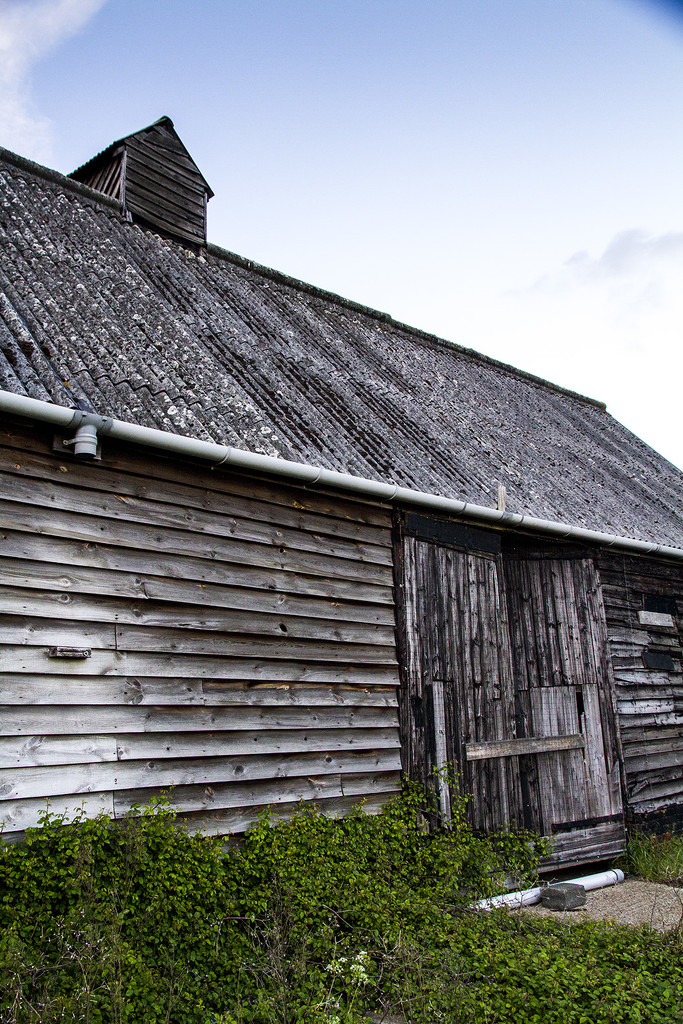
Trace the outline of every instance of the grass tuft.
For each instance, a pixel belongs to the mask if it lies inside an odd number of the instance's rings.
[[[631,872],[646,880],[673,885],[683,885],[683,836],[670,834],[650,835],[635,830],[628,840],[628,865]]]

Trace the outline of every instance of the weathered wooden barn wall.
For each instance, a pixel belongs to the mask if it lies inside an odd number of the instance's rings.
[[[554,848],[547,864],[584,862],[621,852],[624,842],[618,738],[615,730],[614,694],[600,581],[592,560],[583,552],[530,543],[501,533],[406,513],[398,526],[397,577],[400,649],[404,675],[401,717],[405,769],[428,784],[432,768],[448,762],[457,768],[463,791],[472,794],[469,816],[476,829],[495,829],[513,823],[553,837]],[[448,795],[441,791],[442,812]]]
[[[372,810],[397,789],[400,770],[390,517],[382,508],[183,464],[103,443],[102,463],[80,463],[52,449],[52,435],[17,425],[2,430],[0,449],[0,816],[9,835],[35,824],[48,796],[55,811],[80,805],[118,815],[171,787],[173,803],[192,826],[215,832],[242,831],[267,804],[287,814],[300,798],[316,800],[327,812],[340,813],[364,797]]]
[[[625,767],[628,816],[634,822],[662,827],[683,822],[683,565],[677,563],[606,552],[599,559],[614,672]]]

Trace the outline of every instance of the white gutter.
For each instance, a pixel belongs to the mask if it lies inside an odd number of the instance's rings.
[[[482,909],[494,909],[502,907],[507,907],[513,909],[538,903],[541,899],[542,887],[536,887],[529,889],[505,894],[500,896],[484,899],[473,904],[473,908]],[[571,884],[581,884],[585,890],[589,891],[614,885],[624,881],[624,872],[619,869],[611,869],[606,871],[570,880]]]
[[[228,466],[250,472],[275,476],[310,487],[315,486],[340,490],[361,498],[400,505],[491,524],[638,553],[683,561],[683,548],[642,541],[524,515],[497,510],[458,500],[295,462],[248,452],[243,450],[112,419],[6,392],[0,390],[0,412],[15,415],[50,424],[66,432],[87,427],[91,436],[93,426],[98,435],[162,451],[185,458],[205,461],[215,467]]]

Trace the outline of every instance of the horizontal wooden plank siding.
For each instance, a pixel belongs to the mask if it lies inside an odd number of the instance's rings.
[[[207,189],[203,179],[180,142],[163,133],[163,129],[156,129],[145,136],[138,134],[129,138],[126,145],[126,159],[125,200],[126,208],[146,222],[182,239],[201,245],[206,242],[206,213]]]
[[[52,435],[14,423],[0,434],[0,814],[10,836],[36,823],[48,797],[54,810],[121,814],[167,789],[187,826],[212,831],[241,831],[270,804],[289,814],[301,799],[318,801],[332,813],[340,813],[362,798],[375,810],[398,788],[400,765],[390,517],[386,509],[199,467],[156,459],[103,443],[103,462],[84,465],[53,449]]]
[[[605,552],[600,555],[599,561],[613,665],[625,771],[629,819],[636,822],[667,825],[672,819],[683,820],[683,566],[679,563]],[[660,654],[664,660],[664,667],[658,668],[647,664],[647,655]]]

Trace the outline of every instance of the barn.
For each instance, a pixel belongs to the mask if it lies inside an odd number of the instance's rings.
[[[215,833],[240,833],[265,809],[287,816],[303,799],[339,815],[361,800],[375,810],[396,791],[402,770],[436,788],[443,819],[449,817],[451,793],[432,769],[452,765],[478,829],[524,824],[553,838],[549,866],[587,862],[619,853],[631,822],[673,826],[683,819],[683,474],[614,420],[601,404],[207,243],[207,204],[213,193],[167,117],[109,146],[69,177],[0,150],[0,476],[0,812],[5,838],[20,837],[46,807],[121,815],[166,790],[187,826]]]

